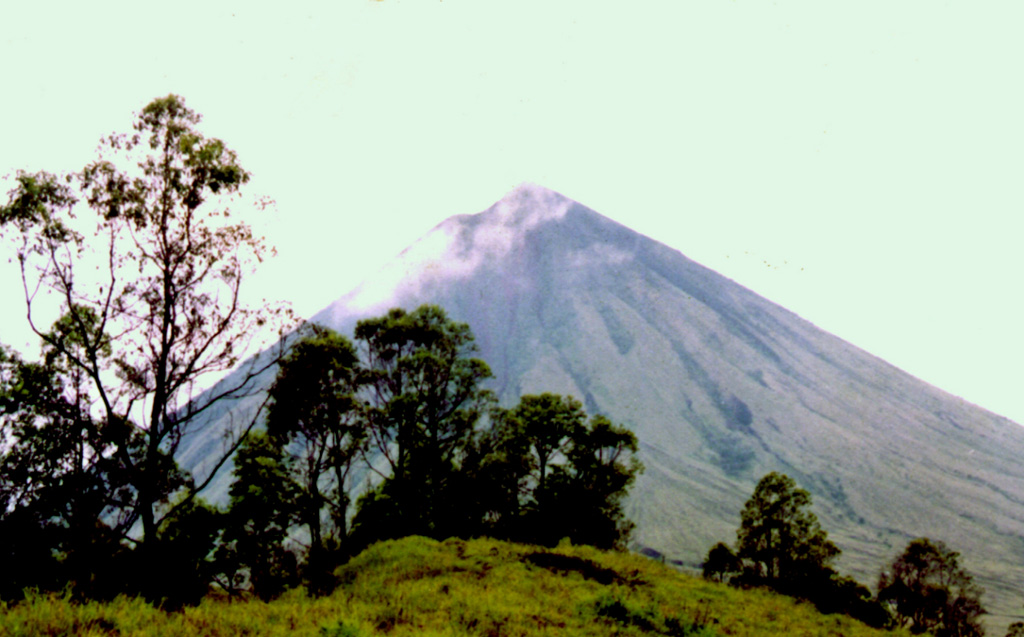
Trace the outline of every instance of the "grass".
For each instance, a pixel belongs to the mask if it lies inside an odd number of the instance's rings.
[[[168,614],[139,600],[120,598],[112,602],[76,604],[61,596],[32,595],[18,604],[0,608],[0,635],[304,635],[334,637],[397,636],[656,635],[709,637],[716,635],[840,635],[851,637],[883,634],[846,617],[821,615],[810,605],[764,591],[741,591],[688,576],[640,556],[565,545],[553,550],[483,539],[438,542],[420,537],[375,544],[338,571],[342,584],[332,596],[311,599],[301,590],[292,591],[272,602],[210,598],[196,607]]]

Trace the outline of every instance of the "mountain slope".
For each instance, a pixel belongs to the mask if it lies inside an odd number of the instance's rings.
[[[397,305],[441,304],[456,320],[468,322],[495,376],[493,387],[506,405],[522,394],[550,391],[576,395],[591,413],[600,412],[637,432],[646,469],[629,500],[629,512],[637,524],[636,543],[695,565],[715,541],[733,539],[742,505],[763,473],[780,469],[814,494],[814,509],[844,553],[840,567],[868,584],[910,538],[923,535],[944,541],[964,554],[966,565],[990,591],[986,602],[1006,613],[1018,610],[1024,571],[1024,429],[932,387],[833,336],[674,251],[553,192],[524,185],[481,214],[450,218],[408,249],[375,278],[338,300],[312,319],[350,334],[356,321]]]

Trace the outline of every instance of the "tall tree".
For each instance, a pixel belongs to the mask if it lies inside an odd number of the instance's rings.
[[[241,283],[269,250],[246,223],[233,221],[229,205],[250,177],[221,139],[206,138],[197,129],[201,118],[179,96],[171,95],[152,101],[138,114],[131,134],[112,134],[101,141],[99,159],[78,172],[60,177],[46,172],[18,174],[6,205],[0,207],[0,225],[20,264],[30,327],[66,365],[66,373],[81,381],[83,406],[102,456],[117,460],[130,487],[130,498],[117,500],[118,533],[127,538],[138,521],[142,533],[130,539],[143,546],[156,536],[163,518],[188,505],[214,474],[195,482],[177,469],[172,457],[181,440],[204,412],[221,400],[251,393],[255,375],[272,363],[266,356],[254,359],[248,373],[197,400],[205,376],[232,369],[256,337],[267,335],[267,324],[288,318],[281,308],[247,308],[240,300]],[[39,325],[40,306],[59,305],[61,318],[54,330],[44,331]],[[231,454],[252,422],[248,420],[230,441],[214,468],[218,468]],[[170,493],[183,490],[183,496],[168,505]]]
[[[381,317],[360,321],[354,329],[362,363],[360,399],[365,403],[365,417],[374,457],[370,463],[384,480],[377,491],[363,499],[357,519],[362,525],[385,525],[373,534],[448,536],[448,522],[453,518],[444,511],[455,503],[445,496],[479,419],[491,403],[491,394],[480,386],[492,373],[485,362],[472,356],[477,351],[469,325],[453,321],[437,306],[423,305],[412,312],[394,308]]]
[[[798,487],[789,476],[772,471],[761,479],[741,512],[741,525],[737,532],[737,555],[744,561],[746,581],[767,585],[787,593],[794,588],[803,588],[806,582],[822,575],[829,577],[832,571],[830,566],[840,551],[828,538],[813,512],[809,510],[811,498],[807,491]]]
[[[328,554],[347,536],[346,522],[350,500],[350,476],[355,460],[361,457],[367,439],[356,399],[356,352],[349,340],[328,328],[307,326],[309,333],[293,345],[288,355],[281,361],[277,376],[269,391],[270,400],[267,421],[267,431],[272,441],[285,449],[289,473],[297,488],[297,512],[310,537],[308,561],[312,583],[320,582],[332,568]]]
[[[919,538],[910,542],[906,548],[879,577],[878,597],[890,610],[897,625],[909,628],[913,634],[928,632],[938,637],[957,637],[983,635],[979,617],[986,612],[979,599],[983,591],[974,583],[973,578],[959,563],[959,553],[951,550],[943,542],[934,542],[926,538]]]

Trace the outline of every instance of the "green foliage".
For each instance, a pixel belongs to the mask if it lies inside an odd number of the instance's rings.
[[[293,507],[298,519],[309,531],[310,546],[307,562],[307,580],[316,591],[330,588],[329,573],[336,564],[332,551],[346,536],[346,520],[349,504],[349,478],[354,463],[364,452],[366,432],[355,396],[356,353],[348,339],[327,328],[309,326],[309,333],[292,346],[287,356],[281,361],[277,376],[269,391],[270,400],[266,427],[271,440],[285,451],[288,479],[293,485]]]
[[[101,432],[82,403],[75,399],[74,378],[62,375],[54,364],[27,363],[0,345],[0,537],[5,538],[0,553],[0,570],[5,574],[0,585],[0,599],[17,599],[26,586],[54,590],[70,584],[77,595],[103,597],[109,595],[108,565],[122,549],[117,532],[105,521],[117,512],[110,504],[114,498],[131,498],[116,458],[106,457]]]
[[[722,542],[717,542],[710,550],[702,566],[702,573],[704,578],[713,581],[728,583],[735,577],[742,573],[742,562],[735,554],[729,546]]]
[[[518,405],[511,410],[506,421],[521,429],[519,433],[528,443],[531,464],[534,468],[533,477],[537,485],[536,498],[541,502],[550,496],[547,480],[550,472],[551,463],[559,457],[568,457],[575,442],[581,438],[586,416],[581,403],[573,398],[547,393],[539,395],[527,395],[522,397]]]
[[[367,432],[380,461],[388,466],[380,472],[386,484],[382,489],[394,506],[388,509],[391,513],[382,518],[380,508],[360,508],[354,522],[364,543],[375,539],[418,534],[444,538],[459,531],[450,524],[460,518],[455,510],[461,505],[453,496],[459,467],[478,421],[492,401],[491,394],[480,386],[492,373],[485,362],[471,356],[477,350],[468,325],[451,321],[440,307],[425,305],[411,312],[395,308],[382,317],[360,321],[354,330],[362,364],[359,378]]]
[[[888,612],[867,587],[852,578],[832,572],[827,578],[823,577],[816,581],[812,580],[803,592],[803,596],[813,602],[819,611],[827,614],[842,613],[859,620],[867,625],[881,628],[890,627],[892,623]]]
[[[526,455],[518,464],[529,470],[520,480],[525,482],[521,487],[524,519],[518,527],[529,530],[527,534],[519,539],[552,545],[570,534],[560,507],[572,486],[572,468],[567,461],[574,453],[574,445],[584,437],[586,415],[580,402],[573,398],[546,393],[539,395],[528,395],[521,397],[519,404],[496,419],[497,423],[504,428],[503,436],[510,441],[519,440],[518,447]]]
[[[637,457],[638,441],[632,432],[611,422],[602,415],[593,415],[573,445],[565,470],[558,473],[560,487],[553,503],[562,513],[566,535],[575,543],[592,545],[601,548],[624,548],[635,525],[624,516],[621,502],[637,476],[644,468]]]
[[[230,221],[229,203],[250,177],[222,141],[205,137],[196,129],[201,119],[176,95],[151,101],[137,116],[131,133],[110,135],[101,141],[98,159],[73,174],[19,173],[5,205],[0,205],[0,230],[20,265],[30,326],[43,342],[43,370],[34,372],[48,389],[40,397],[9,402],[3,422],[40,424],[37,433],[15,423],[13,472],[49,472],[49,478],[25,483],[33,488],[13,496],[21,507],[42,505],[37,517],[43,526],[73,528],[95,548],[98,529],[104,544],[135,543],[132,564],[152,563],[148,580],[160,581],[155,565],[163,560],[155,546],[167,520],[181,518],[214,472],[197,483],[172,460],[179,444],[197,418],[220,400],[252,393],[251,380],[273,362],[273,354],[254,359],[237,384],[221,385],[197,403],[193,391],[203,375],[231,370],[254,338],[264,337],[268,321],[286,321],[286,313],[272,307],[248,308],[239,302],[241,283],[268,251],[262,239],[254,236],[247,224]],[[59,303],[59,318],[48,331],[38,326],[37,294],[42,290]],[[224,454],[212,462],[214,471],[226,461],[253,422],[232,433]],[[53,545],[70,569],[77,551]],[[88,569],[72,579],[78,583],[94,579]]]
[[[228,591],[248,590],[262,599],[271,599],[296,583],[297,561],[294,553],[285,547],[288,531],[299,518],[296,504],[299,500],[300,487],[292,479],[286,469],[282,447],[264,432],[251,432],[234,458],[233,482],[229,490],[230,506],[225,516],[223,533],[216,557],[218,568],[223,576],[217,582]]]
[[[495,505],[485,507],[490,533],[500,537],[552,545],[565,537],[576,543],[608,548],[624,546],[633,527],[621,510],[622,499],[642,467],[637,457],[637,442],[634,434],[597,414],[588,421],[580,403],[572,398],[546,393],[525,396],[511,409],[494,411],[492,430],[480,440],[481,458],[476,469],[478,489],[486,490]]]
[[[704,579],[741,586],[764,586],[781,593],[810,601],[823,613],[842,613],[875,627],[883,627],[889,624],[888,614],[867,588],[848,577],[840,576],[830,564],[840,553],[821,528],[815,515],[807,509],[811,503],[810,495],[787,476],[773,472],[763,477],[741,513],[741,525],[737,532],[737,552],[720,541],[710,550],[703,566]]]
[[[809,509],[812,500],[808,492],[797,487],[793,479],[773,471],[762,478],[741,512],[741,525],[737,532],[737,554],[744,563],[744,580],[748,583],[765,584],[779,591],[801,586],[801,582],[816,578],[829,567],[840,551],[827,537],[827,533],[821,528],[816,516]]]
[[[136,589],[148,598],[164,608],[174,609],[199,603],[209,590],[208,584],[213,578],[217,568],[213,560],[213,555],[218,537],[223,526],[222,513],[198,498],[192,498],[173,508],[173,514],[164,517],[156,537],[150,541],[151,555],[144,561],[136,561],[133,568],[124,569],[136,579]]]
[[[878,597],[891,611],[895,621],[900,627],[907,627],[915,634],[929,632],[937,637],[983,635],[979,617],[986,612],[979,599],[983,591],[973,581],[973,577],[959,565],[959,553],[951,550],[942,542],[934,542],[926,538],[919,538],[910,542],[902,554],[894,560],[888,570],[880,574]]]
[[[579,571],[555,569],[533,563],[527,556],[538,554],[538,548],[488,540],[436,542],[419,536],[373,545],[337,572],[342,585],[328,597],[312,598],[295,589],[270,602],[207,598],[200,605],[169,614],[136,599],[118,598],[109,603],[71,603],[67,597],[34,595],[0,613],[0,635],[58,634],[160,636],[210,635],[390,635],[394,636],[547,635],[577,636],[612,635],[743,635],[752,637],[782,635],[839,635],[861,637],[885,634],[845,617],[824,617],[806,604],[762,590],[739,590],[687,576],[645,558],[622,552],[601,552],[588,547],[565,546],[542,552],[612,574],[606,578],[586,578]]]

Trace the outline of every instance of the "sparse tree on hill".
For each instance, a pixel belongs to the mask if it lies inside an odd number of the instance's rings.
[[[786,475],[772,472],[762,478],[741,513],[741,525],[737,532],[737,551],[720,542],[711,549],[703,566],[705,578],[742,586],[767,586],[778,592],[810,601],[823,613],[843,613],[874,627],[883,627],[889,624],[888,615],[868,589],[851,578],[839,575],[831,565],[841,552],[829,539],[810,509],[811,496]]]
[[[983,635],[979,617],[986,612],[980,601],[982,590],[974,583],[973,578],[959,563],[959,553],[951,550],[942,542],[934,542],[926,538],[919,538],[910,542],[906,548],[880,576],[878,587],[878,599],[889,608],[896,624],[916,634],[928,632],[938,637],[958,637]]]
[[[744,578],[748,583],[763,584],[784,592],[792,588],[802,588],[807,581],[832,574],[830,566],[840,551],[828,538],[813,512],[809,510],[811,499],[809,492],[797,487],[792,478],[773,471],[762,478],[741,512],[741,525],[737,533],[737,554],[744,562]]]

